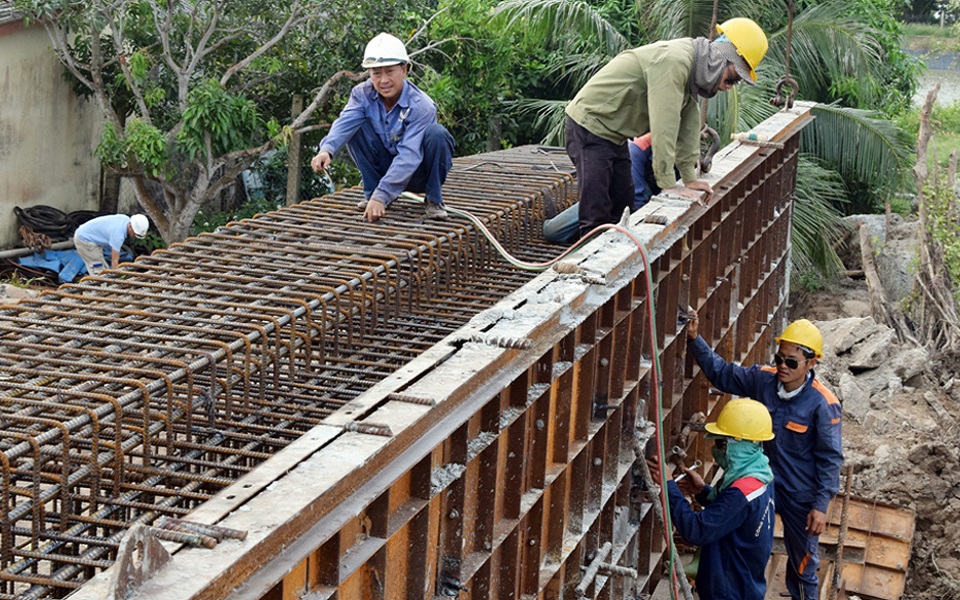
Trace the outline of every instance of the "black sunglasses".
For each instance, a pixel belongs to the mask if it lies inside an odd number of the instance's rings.
[[[784,363],[789,369],[794,370],[798,368],[801,362],[797,359],[792,357],[785,357],[779,353],[774,354],[774,361],[777,366],[779,366]],[[803,361],[804,363],[810,360],[806,357]]]
[[[724,83],[729,86],[733,86],[736,85],[742,81],[742,78],[737,73],[736,75],[727,77],[724,79]]]
[[[727,440],[724,438],[717,438],[713,440],[714,444],[716,447],[721,449],[725,448],[727,444]]]

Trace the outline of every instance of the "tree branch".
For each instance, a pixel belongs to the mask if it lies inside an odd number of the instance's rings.
[[[301,127],[306,120],[310,117],[319,105],[325,102],[330,93],[333,86],[341,79],[345,77],[355,81],[360,81],[368,77],[367,73],[356,74],[350,71],[342,70],[331,76],[321,87],[310,104],[301,112],[291,124],[290,127],[295,130]]]
[[[278,43],[284,38],[291,28],[300,23],[309,15],[304,15],[304,10],[301,2],[296,2],[292,7],[290,13],[281,28],[266,42],[245,58],[236,63],[225,71],[220,80],[220,85],[224,88],[232,76],[243,69]]]

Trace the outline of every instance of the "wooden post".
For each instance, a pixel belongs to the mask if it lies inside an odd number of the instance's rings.
[[[301,153],[302,145],[300,133],[293,133],[288,150],[288,170],[286,204],[288,206],[294,205],[300,201],[300,191]],[[303,111],[304,105],[304,98],[302,94],[294,94],[292,101],[291,114],[294,119]]]

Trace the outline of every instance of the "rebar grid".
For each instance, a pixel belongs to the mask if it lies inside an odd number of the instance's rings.
[[[425,221],[420,206],[403,198],[390,207],[388,217],[377,224],[364,223],[354,205],[363,196],[356,188],[224,226],[214,233],[200,235],[118,269],[0,309],[0,453],[0,598],[61,597],[112,562],[121,535],[133,524],[183,516],[389,374],[464,324],[469,318],[528,281],[533,274],[510,269],[465,220]],[[549,150],[524,148],[457,160],[445,186],[446,202],[479,215],[507,248],[523,258],[545,260],[559,250],[541,242],[540,226],[545,215],[574,202],[567,157]]]

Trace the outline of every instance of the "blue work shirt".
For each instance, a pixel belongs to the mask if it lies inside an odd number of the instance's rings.
[[[746,367],[726,362],[712,350],[703,338],[688,340],[688,345],[697,363],[714,386],[724,392],[757,400],[764,404],[771,414],[775,439],[762,443],[777,482],[778,494],[787,493],[796,504],[808,506],[825,513],[829,503],[839,490],[839,474],[843,461],[841,430],[842,407],[837,397],[813,376],[809,377],[798,394],[789,400],[782,400],[778,394],[778,381],[775,367],[758,365]]]
[[[319,151],[325,151],[333,155],[343,148],[353,136],[362,134],[361,125],[365,120],[370,123],[380,142],[394,158],[389,168],[370,198],[388,205],[404,191],[408,182],[422,161],[422,140],[426,128],[437,121],[436,105],[429,96],[409,81],[404,79],[403,89],[395,106],[388,113],[379,94],[368,79],[352,89],[349,100],[338,118],[334,121],[328,134],[321,142]]]
[[[703,600],[764,600],[766,588],[765,569],[772,550],[775,518],[774,483],[765,484],[753,477],[743,477],[721,491],[711,501],[709,485],[697,496],[697,500],[705,509],[694,513],[674,480],[667,481],[669,505],[674,527],[686,541],[701,548],[699,563],[696,579],[698,596]]]
[[[97,217],[82,224],[77,228],[75,235],[80,240],[97,244],[104,247],[108,247],[112,250],[119,252],[127,237],[127,227],[130,222],[130,216],[122,214]]]

